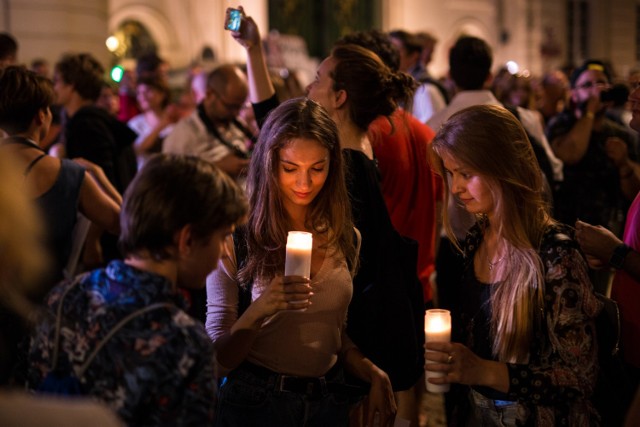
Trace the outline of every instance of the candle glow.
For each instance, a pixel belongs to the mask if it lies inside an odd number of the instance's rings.
[[[425,314],[425,332],[426,342],[450,342],[451,336],[451,318],[449,310],[433,309],[431,310],[427,310]],[[428,392],[441,393],[449,391],[449,384],[439,385],[433,384],[428,381],[429,378],[440,377],[446,376],[444,372],[425,371],[426,377],[425,379]],[[432,361],[427,360],[426,363],[437,363]]]

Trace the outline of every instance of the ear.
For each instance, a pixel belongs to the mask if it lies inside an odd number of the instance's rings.
[[[34,115],[33,121],[37,126],[41,126],[44,122],[47,114],[45,109],[39,109],[35,116]]]
[[[346,90],[342,89],[335,92],[334,102],[335,106],[335,109],[339,109],[343,107],[345,104],[348,98]]]
[[[487,76],[484,83],[484,88],[488,88],[492,86],[491,85],[493,81],[493,75],[490,71],[487,75]]]
[[[175,234],[174,241],[177,249],[178,257],[182,257],[184,255],[188,255],[191,251],[194,242],[191,225],[185,225],[179,230]]]

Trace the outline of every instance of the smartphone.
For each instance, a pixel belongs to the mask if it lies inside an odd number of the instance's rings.
[[[240,30],[242,17],[242,13],[239,9],[231,8],[227,8],[225,21],[224,28],[227,30],[234,31],[236,32]]]

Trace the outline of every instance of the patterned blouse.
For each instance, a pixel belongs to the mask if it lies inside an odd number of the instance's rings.
[[[596,383],[598,370],[594,319],[601,309],[601,304],[594,294],[587,273],[588,267],[573,237],[573,229],[562,224],[548,226],[538,253],[544,265],[545,288],[544,306],[534,331],[534,337],[527,365],[507,363],[510,385],[507,395],[479,386],[477,390],[492,399],[518,401],[530,414],[528,424],[540,426],[591,426],[599,418],[590,401]],[[466,301],[461,302],[457,316],[460,321],[459,338],[482,357],[493,359],[490,349],[491,334],[488,324],[491,311],[481,304],[488,299],[491,285],[481,284],[475,277],[473,270],[474,255],[483,238],[481,222],[472,227],[465,242],[465,286],[472,286],[464,292],[468,297],[479,302],[472,310]]]
[[[68,370],[70,366],[77,372],[96,345],[119,321],[129,314],[155,303],[170,303],[168,308],[163,307],[137,316],[116,333],[98,353],[81,380],[85,392],[107,403],[130,426],[204,426],[212,424],[215,402],[213,348],[203,326],[185,313],[186,300],[172,289],[172,284],[164,277],[136,269],[120,261],[113,261],[105,269],[95,270],[84,277],[64,298],[61,351],[58,367]],[[30,356],[29,386],[36,390],[50,370],[54,342],[56,312],[62,295],[71,283],[63,282],[50,292],[47,303],[49,312],[35,329]]]

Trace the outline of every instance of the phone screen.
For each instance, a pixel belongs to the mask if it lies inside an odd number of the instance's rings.
[[[227,11],[226,16],[225,29],[232,31],[239,31],[240,29],[242,15],[240,11],[241,10],[229,8]]]

